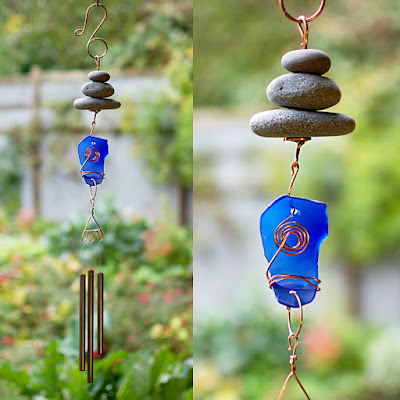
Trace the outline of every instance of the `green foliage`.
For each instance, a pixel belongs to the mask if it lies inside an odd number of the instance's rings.
[[[118,350],[133,352],[144,349],[151,353],[164,346],[169,346],[174,353],[186,358],[192,354],[192,310],[191,259],[191,232],[183,228],[151,224],[142,219],[134,220],[128,216],[122,216],[110,209],[104,221],[109,237],[110,248],[104,246],[103,253],[106,263],[103,267],[107,297],[105,304],[105,327],[104,336],[106,351],[110,354]],[[73,245],[80,241],[80,234],[85,221],[65,227],[57,225],[52,226],[47,241],[41,236],[32,236],[30,229],[34,229],[36,235],[43,229],[31,220],[20,219],[11,230],[6,223],[0,228],[7,233],[0,236],[0,358],[13,360],[19,368],[27,370],[42,357],[44,348],[52,338],[60,342],[60,350],[68,359],[59,363],[77,364],[78,324],[77,308],[79,285],[79,273],[85,270],[87,266],[96,266],[98,262],[97,246],[83,249]],[[106,391],[115,389],[108,389],[111,379],[117,382],[119,378],[110,376],[110,372],[103,372],[109,377],[95,381]],[[66,381],[62,367],[59,376],[60,382],[54,382],[54,388]],[[2,371],[12,379],[20,379],[7,367]],[[85,382],[77,371],[70,374],[72,380]],[[87,253],[85,267],[78,259],[83,253]],[[73,394],[78,398],[85,398],[86,391],[78,392]],[[57,356],[53,354],[46,363]],[[101,366],[96,374],[101,375]],[[93,259],[89,256],[93,250]],[[51,347],[48,351],[56,351]],[[72,382],[70,388],[74,389]]]
[[[7,140],[7,143],[0,150],[0,170],[2,171],[0,175],[0,187],[4,189],[0,191],[0,202],[3,206],[5,208],[11,212],[15,212],[20,206],[20,195],[19,195],[22,176],[22,172],[20,163],[21,159],[19,150],[11,140]]]
[[[0,363],[0,382],[15,390],[25,399],[37,399],[39,395],[41,399],[61,400],[67,398],[78,400],[97,399],[122,400],[126,399],[133,400],[173,400],[186,399],[185,396],[192,386],[192,368],[190,360],[182,360],[167,348],[160,349],[152,357],[146,350],[129,355],[127,352],[109,353],[105,358],[97,360],[94,364],[94,373],[97,381],[93,384],[86,384],[86,375],[78,370],[77,364],[61,351],[57,341],[52,341],[44,351],[43,355],[29,372],[16,369],[8,362]]]
[[[23,2],[16,7],[12,0],[2,1],[2,8],[0,12],[0,34],[2,38],[0,45],[0,75],[6,75],[28,72],[34,64],[45,70],[55,70],[77,68],[87,69],[94,66],[93,60],[86,54],[86,45],[87,41],[103,16],[103,9],[92,9],[89,16],[87,32],[81,37],[74,37],[74,30],[82,27],[87,6],[78,0],[66,0],[61,3],[44,0],[32,2]],[[180,46],[181,42],[191,40],[192,32],[192,5],[190,0],[174,0],[143,2],[134,0],[127,2],[118,2],[107,4],[108,17],[97,36],[103,38],[109,43],[109,52],[102,62],[105,68],[114,65],[124,68],[135,67],[161,67],[168,63],[173,48]],[[103,46],[95,42],[90,48],[94,54],[103,52]]]
[[[98,213],[97,219],[101,224],[104,235],[104,240],[101,245],[102,249],[102,259],[104,264],[116,267],[121,263],[128,261],[132,265],[137,265],[143,262],[144,249],[145,243],[143,235],[150,226],[144,219],[133,220],[129,218],[125,218],[119,214],[116,208],[110,206],[102,213]],[[85,221],[81,220],[64,225],[63,227],[56,226],[49,231],[47,237],[49,242],[50,250],[54,255],[60,255],[64,253],[71,253],[79,257],[82,249],[82,243],[80,239]],[[89,258],[88,261],[94,261]]]
[[[192,53],[192,49],[186,45],[184,49],[174,52],[174,56],[167,68],[167,74],[170,83],[168,88],[159,94],[156,99],[144,101],[126,109],[122,125],[122,131],[133,134],[138,140],[138,151],[157,182],[176,184],[187,188],[191,186],[193,177],[193,147],[192,142],[193,118]]]
[[[230,399],[238,400],[244,398],[248,400],[276,398],[290,369],[287,336],[287,322],[269,317],[254,311],[227,319],[204,323],[197,325],[194,340],[196,358],[195,369],[195,399],[210,400],[226,396]],[[304,326],[300,336],[300,342],[298,350],[297,371],[301,380],[311,397],[333,400],[340,398],[347,399],[369,399],[371,387],[374,387],[376,398],[389,399],[387,390],[377,384],[377,378],[372,386],[366,375],[383,378],[385,374],[375,371],[376,366],[375,359],[367,356],[374,354],[383,363],[386,356],[378,356],[380,349],[388,346],[382,346],[383,338],[377,348],[366,354],[365,349],[373,349],[375,332],[368,326],[341,319],[337,320],[315,321],[310,325]],[[292,382],[288,388],[287,397],[295,400],[305,398],[297,386]],[[293,321],[294,327],[297,322]]]

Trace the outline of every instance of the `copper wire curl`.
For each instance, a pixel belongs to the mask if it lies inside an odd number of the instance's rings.
[[[83,28],[77,29],[73,32],[76,36],[80,36],[85,33],[88,19],[88,15],[90,11],[93,7],[102,7],[104,10],[104,16],[100,23],[90,37],[87,43],[86,49],[89,56],[95,59],[97,65],[97,69],[101,68],[100,67],[100,59],[106,55],[108,51],[108,46],[106,42],[101,38],[96,38],[94,37],[99,30],[103,24],[107,17],[107,11],[104,5],[100,4],[97,0],[97,2],[89,6],[86,12]],[[101,41],[105,46],[105,50],[102,55],[92,55],[90,52],[90,44],[95,41]]]
[[[306,22],[310,22],[316,19],[322,12],[325,6],[326,1],[324,0],[322,0],[318,9],[314,14],[309,17],[305,18]],[[292,21],[297,23],[302,22],[299,18],[295,18],[290,15],[286,10],[285,6],[284,5],[284,0],[279,0],[280,6],[284,15],[289,19]]]

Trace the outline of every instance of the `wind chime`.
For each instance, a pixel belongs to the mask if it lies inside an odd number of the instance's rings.
[[[265,137],[281,137],[297,144],[295,158],[291,166],[292,176],[287,195],[281,196],[270,204],[261,216],[260,227],[265,256],[269,262],[266,271],[269,286],[273,291],[278,302],[287,307],[289,334],[288,338],[291,370],[282,388],[279,398],[281,400],[290,380],[294,377],[306,397],[310,399],[296,373],[297,349],[303,322],[303,306],[313,301],[321,281],[318,277],[318,257],[321,244],[328,235],[328,217],[326,211],[326,204],[308,199],[291,196],[292,187],[299,171],[299,158],[301,147],[313,137],[334,136],[349,134],[355,129],[355,121],[347,115],[320,111],[335,105],[340,101],[341,93],[336,84],[331,80],[321,76],[330,70],[331,63],[327,54],[319,50],[308,49],[309,23],[320,15],[325,5],[325,0],[322,0],[318,10],[309,18],[302,15],[295,19],[286,11],[283,0],[280,0],[280,6],[285,16],[296,23],[302,36],[302,49],[288,52],[282,58],[281,62],[283,67],[290,72],[273,80],[267,87],[267,96],[272,103],[285,108],[266,111],[255,114],[251,119],[250,125],[255,134]],[[299,308],[300,321],[297,331],[292,329],[291,316],[291,308]]]
[[[103,239],[103,232],[94,215],[94,209],[98,186],[105,179],[104,168],[105,159],[108,154],[108,140],[93,135],[96,124],[96,116],[101,110],[119,108],[122,104],[116,100],[107,98],[114,94],[114,88],[107,81],[111,78],[107,72],[100,70],[100,60],[107,54],[108,48],[107,43],[102,39],[95,36],[107,17],[107,9],[99,1],[89,6],[86,12],[83,28],[75,30],[75,36],[82,36],[85,32],[89,13],[91,9],[101,7],[104,11],[104,16],[100,23],[89,39],[86,46],[87,52],[96,62],[97,69],[88,74],[89,81],[81,87],[85,97],[74,100],[74,107],[81,110],[87,110],[94,113],[90,134],[81,141],[78,146],[78,152],[80,164],[80,173],[85,183],[89,186],[90,201],[90,215],[83,230],[81,237],[82,242],[99,242],[99,263],[100,271],[97,275],[97,352],[100,357],[104,354],[103,335],[103,298],[104,276],[101,272],[101,243]],[[93,352],[94,330],[94,269],[88,269],[87,296],[86,300],[86,273],[81,273],[80,278],[79,346],[79,371],[85,371],[86,366],[85,323],[87,310],[87,383],[93,383]],[[106,46],[102,55],[93,55],[90,51],[90,44],[95,41],[100,41]]]

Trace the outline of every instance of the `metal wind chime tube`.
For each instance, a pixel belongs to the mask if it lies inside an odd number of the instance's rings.
[[[320,111],[335,105],[340,101],[341,91],[332,80],[321,76],[330,70],[331,61],[327,54],[317,49],[308,49],[309,23],[317,18],[324,9],[326,0],[322,0],[318,9],[313,15],[307,18],[302,14],[296,19],[286,11],[283,0],[278,0],[285,16],[292,21],[296,22],[302,38],[302,49],[289,52],[282,57],[282,66],[290,72],[275,79],[267,86],[267,96],[272,103],[283,108],[256,113],[251,119],[250,126],[255,134],[265,137],[279,137],[297,144],[295,158],[291,165],[292,178],[288,190],[288,195],[281,196],[270,204],[261,216],[260,227],[265,256],[268,261],[266,272],[269,287],[273,290],[278,302],[288,308],[289,345],[291,370],[283,386],[278,399],[282,399],[288,384],[293,377],[308,400],[310,398],[298,377],[296,371],[297,349],[303,322],[303,306],[313,301],[321,283],[318,277],[318,259],[320,246],[328,235],[328,220],[326,204],[309,199],[290,196],[299,170],[299,157],[302,146],[313,137],[334,136],[349,134],[355,129],[355,121],[348,115]],[[291,324],[291,308],[298,308],[300,312],[300,322],[297,331],[293,331]]]
[[[99,24],[88,40],[86,48],[89,55],[95,60],[97,69],[88,74],[89,81],[81,87],[85,97],[74,100],[74,107],[81,110],[87,110],[94,113],[90,134],[81,141],[78,146],[78,152],[80,163],[80,172],[84,181],[89,187],[90,215],[82,232],[81,241],[91,243],[103,241],[103,231],[94,214],[98,186],[102,183],[105,177],[104,168],[105,159],[108,154],[108,140],[93,135],[96,124],[96,117],[101,110],[119,108],[122,104],[117,100],[107,98],[114,94],[114,88],[107,82],[110,78],[109,72],[100,70],[100,60],[107,54],[108,48],[107,43],[102,39],[95,36],[107,17],[107,9],[99,1],[89,6],[86,12],[83,28],[75,30],[75,35],[80,36],[85,33],[90,9],[99,7],[104,10],[104,16]],[[94,311],[95,302],[94,297],[95,290],[94,285],[95,269],[88,269],[87,288],[86,287],[86,274],[82,273],[80,277],[79,335],[79,371],[85,371],[87,361],[87,383],[93,383]],[[104,355],[104,334],[103,330],[104,312],[104,274],[100,271],[97,275],[97,352],[99,356]],[[102,55],[93,55],[90,51],[90,44],[95,41],[100,41],[106,46]],[[101,247],[99,247],[99,266],[101,266]],[[84,340],[87,334],[87,348]]]

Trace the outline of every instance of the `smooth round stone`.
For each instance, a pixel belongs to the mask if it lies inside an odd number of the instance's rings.
[[[278,109],[261,112],[256,114],[251,118],[250,123],[251,129],[258,135],[266,137],[303,137],[326,136],[337,136],[351,133],[355,128],[355,121],[350,117],[344,114],[314,111],[305,111],[289,109]]]
[[[267,88],[267,96],[271,102],[279,106],[291,108],[296,108],[310,110],[321,110],[335,105],[340,101],[341,95],[339,87],[330,79],[316,75],[304,73],[293,73],[280,76],[272,81]]]
[[[114,94],[114,89],[111,84],[100,82],[91,81],[93,82],[88,82],[82,86],[81,90],[84,95],[97,98],[103,98],[111,96]]]
[[[110,75],[106,71],[98,70],[94,70],[96,71],[92,71],[88,74],[88,78],[93,81],[98,82],[106,82],[110,79]]]
[[[80,98],[75,100],[73,104],[75,108],[82,110],[94,110],[92,111],[107,109],[114,109],[118,108],[122,105],[119,101],[112,99],[103,99],[88,97]]]
[[[289,71],[295,73],[299,72],[304,73],[309,73],[321,75],[325,73],[330,69],[331,63],[330,59],[327,54],[322,51],[314,49],[302,49],[300,50],[294,50],[287,53],[282,57],[281,62],[282,66]]]

